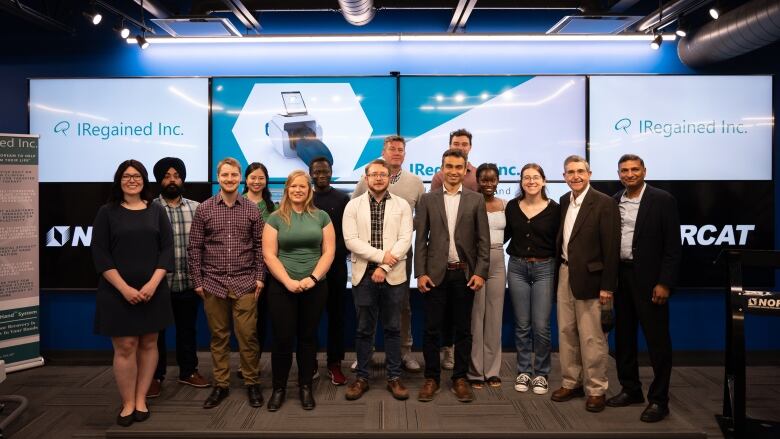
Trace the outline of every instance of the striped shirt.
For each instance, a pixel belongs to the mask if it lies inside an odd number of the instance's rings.
[[[170,205],[161,195],[154,202],[163,206],[172,225],[174,242],[174,270],[166,276],[172,292],[182,292],[193,288],[187,267],[187,251],[188,239],[193,218],[200,203],[181,197],[178,205]]]
[[[265,281],[265,268],[262,256],[262,247],[261,240],[264,223],[256,204],[240,195],[232,206],[228,206],[223,200],[220,192],[202,203],[197,210],[191,226],[188,250],[188,263],[194,288],[203,288],[208,293],[220,298],[226,298],[231,291],[237,298],[255,291],[257,281]]]

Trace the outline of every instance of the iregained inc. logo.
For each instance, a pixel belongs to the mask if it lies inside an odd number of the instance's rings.
[[[631,125],[632,123],[630,119],[628,118],[622,118],[615,123],[614,128],[615,131],[623,130],[625,132],[624,133],[628,134],[628,129]]]
[[[55,134],[60,132],[63,136],[67,136],[67,132],[70,128],[70,122],[64,120],[59,122],[55,125],[53,130]]]

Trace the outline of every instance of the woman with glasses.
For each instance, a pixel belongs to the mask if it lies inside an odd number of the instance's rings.
[[[528,163],[521,170],[520,195],[509,202],[506,211],[505,241],[509,241],[507,252],[510,256],[508,266],[508,282],[515,318],[515,340],[517,355],[517,376],[514,389],[521,393],[532,389],[535,394],[541,395],[548,392],[548,378],[550,371],[551,334],[550,319],[554,290],[556,238],[560,221],[560,206],[547,196],[544,170],[536,163]]]
[[[288,176],[279,208],[270,215],[263,231],[262,240],[263,258],[271,275],[266,291],[273,332],[272,362],[273,390],[267,406],[269,411],[278,411],[285,400],[288,377],[291,366],[294,343],[297,338],[297,358],[299,391],[302,408],[311,411],[315,406],[312,387],[313,368],[316,357],[316,333],[328,294],[325,278],[335,254],[335,231],[327,213],[313,207],[313,192],[309,176],[305,171],[295,170]]]
[[[150,415],[146,402],[146,395],[158,362],[157,341],[158,332],[174,322],[169,288],[165,275],[174,268],[173,232],[171,224],[163,208],[152,200],[147,171],[141,163],[135,160],[128,160],[120,164],[115,174],[108,202],[98,212],[93,227],[91,249],[96,270],[100,275],[96,297],[95,330],[97,334],[111,337],[114,350],[113,364],[114,374],[122,401],[122,407],[116,421],[121,427],[146,420]]]
[[[494,163],[483,163],[476,169],[476,178],[479,191],[485,198],[491,241],[489,273],[482,290],[475,294],[473,303],[471,324],[472,340],[471,359],[468,378],[473,388],[481,389],[486,381],[489,386],[497,388],[502,385],[499,377],[501,365],[501,330],[506,280],[503,244],[506,221],[505,214],[506,200],[495,196],[499,181],[499,170]]]

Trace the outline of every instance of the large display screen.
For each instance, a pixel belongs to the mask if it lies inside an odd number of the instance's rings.
[[[531,162],[540,164],[551,178],[561,174],[563,159],[572,154],[585,156],[586,145],[585,120],[585,76],[508,76],[482,77],[439,76],[433,77],[402,77],[400,89],[401,105],[400,111],[401,133],[408,141],[405,167],[426,181],[430,181],[441,165],[441,155],[449,147],[449,133],[463,127],[474,135],[469,160],[475,167],[484,162],[496,163],[504,180],[519,180],[519,173],[524,164]]]
[[[773,121],[771,76],[595,76],[590,78],[589,95],[590,160],[594,179],[605,180],[617,178],[617,161],[622,154],[632,153],[643,157],[654,180],[772,180],[772,143]]]
[[[212,84],[212,131],[213,163],[212,178],[216,181],[216,163],[227,156],[235,158],[245,166],[252,162],[261,162],[267,166],[271,180],[285,179],[293,169],[307,169],[312,159],[322,156],[332,160],[334,180],[352,180],[354,171],[380,155],[384,137],[396,133],[396,79],[391,77],[272,78],[214,78]]]
[[[124,160],[131,158],[141,161],[148,169],[152,180],[151,168],[160,158],[168,156],[180,157],[187,164],[187,181],[208,181],[208,117],[209,111],[208,78],[145,78],[137,79],[30,79],[30,132],[40,135],[40,182],[110,182],[117,165]]]

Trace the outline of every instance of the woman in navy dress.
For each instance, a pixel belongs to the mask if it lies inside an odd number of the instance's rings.
[[[120,164],[115,174],[108,203],[101,207],[95,219],[91,247],[96,270],[100,275],[96,297],[95,333],[111,337],[114,350],[113,370],[122,400],[122,408],[116,421],[120,425],[125,426],[146,420],[150,415],[145,398],[158,361],[156,344],[158,332],[173,322],[169,285],[165,279],[166,272],[174,270],[173,228],[162,207],[151,202],[152,196],[145,167],[138,161],[128,160]]]

